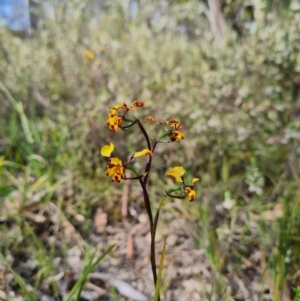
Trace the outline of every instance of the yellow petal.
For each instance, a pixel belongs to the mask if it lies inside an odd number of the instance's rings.
[[[126,177],[125,178],[124,167],[122,166],[117,166],[116,169],[116,171],[112,178],[112,181],[115,182],[120,182],[121,179],[125,179]]]
[[[117,109],[113,108],[111,108],[109,113],[109,117],[111,118],[117,116],[118,116]]]
[[[121,182],[122,176],[121,174],[117,174],[117,173],[112,177],[112,181],[114,182],[118,182],[119,184],[120,180]]]
[[[199,182],[199,178],[193,178],[192,180],[192,184],[195,184],[198,180]]]
[[[111,131],[116,132],[118,128],[122,123],[123,122],[123,118],[122,117],[114,116],[108,119],[106,123],[109,127]]]
[[[121,108],[124,109],[128,109],[128,107],[126,103],[119,103],[115,104],[112,108],[117,110],[117,109]]]
[[[110,156],[114,149],[114,144],[112,143],[108,144],[110,145],[106,145],[101,148],[101,155],[105,157],[110,157]]]
[[[122,166],[122,160],[116,157],[112,158],[110,158],[109,161],[107,165],[110,166]]]
[[[172,142],[177,141],[184,139],[184,134],[182,132],[174,130],[171,135],[170,139]]]
[[[144,150],[137,152],[133,155],[134,158],[144,156],[152,156],[152,152],[148,149],[144,149]]]
[[[179,166],[172,168],[168,171],[166,172],[166,176],[170,177],[174,179],[178,182],[183,182],[182,177],[184,175],[185,171],[183,167]]]
[[[185,169],[181,166],[177,166],[175,167],[170,169],[169,171],[175,172],[181,174],[179,175],[183,176],[185,172]]]
[[[194,201],[194,200],[196,196],[195,190],[190,187],[185,187],[184,192],[185,190],[186,195],[188,196],[188,200],[191,202]]]
[[[106,176],[111,176],[117,173],[118,169],[118,166],[111,166],[113,167],[108,167],[106,171]]]

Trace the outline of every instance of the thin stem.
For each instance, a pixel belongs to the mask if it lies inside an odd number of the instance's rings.
[[[124,131],[131,127],[136,123],[137,123],[137,121],[138,119],[134,120],[133,122],[128,125],[124,126],[120,126],[120,128]]]
[[[154,227],[153,223],[153,219],[151,207],[149,197],[146,187],[145,183],[144,183],[143,179],[139,178],[139,181],[143,190],[144,201],[149,220],[150,224],[151,243],[150,252],[150,258],[152,271],[154,283],[154,287],[156,285],[157,279],[156,263],[155,252],[155,240],[153,236],[153,233],[155,233],[155,231],[153,231]]]
[[[145,186],[147,183],[148,178],[152,163],[152,156],[149,156],[145,167],[145,171],[146,175],[145,175],[144,180]],[[158,143],[158,141],[155,141],[151,150],[152,152],[153,154]]]
[[[159,214],[159,209],[155,217],[155,223],[153,220],[152,211],[148,192],[146,187],[148,178],[152,163],[152,156],[149,156],[145,167],[145,175],[143,178],[139,178],[139,181],[143,190],[144,201],[150,224],[151,243],[150,250],[150,258],[153,277],[154,285],[155,288],[157,284],[156,258],[155,245],[155,237],[158,220]],[[140,119],[136,119],[136,123],[137,123],[147,142],[148,149],[152,151],[153,154],[157,145],[157,141],[155,141],[151,149],[151,145],[150,140],[148,135],[145,129],[139,120]],[[158,294],[158,299],[156,300],[160,301],[160,297]]]
[[[142,178],[140,177],[139,176],[139,181],[143,190],[144,201],[145,205],[149,220],[150,224],[151,232],[152,234],[153,223],[153,219],[151,207],[149,196],[147,191],[146,186]]]
[[[138,125],[144,136],[147,142],[148,149],[151,150],[151,145],[149,137],[144,127],[140,121],[139,119],[135,119],[137,120],[135,121]]]

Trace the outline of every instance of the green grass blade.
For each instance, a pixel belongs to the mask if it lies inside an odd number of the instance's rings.
[[[166,237],[165,239],[163,249],[160,261],[160,265],[159,266],[157,280],[155,288],[155,292],[154,301],[158,301],[159,300],[160,286],[162,275],[164,263],[166,250]]]
[[[26,286],[25,282],[23,280],[12,268],[3,255],[3,254],[0,253],[0,257],[4,260],[8,268],[12,274],[13,274],[14,278],[19,285],[23,294],[31,301],[37,301],[37,300],[34,295],[34,294],[29,291]]]
[[[80,277],[71,290],[65,300],[65,301],[69,301],[76,292],[78,291],[77,295],[76,300],[80,300],[80,295],[83,287],[88,278],[88,276],[96,267],[105,257],[105,256],[111,252],[115,245],[112,245],[107,249],[93,262],[97,249],[91,257],[86,268],[83,272]]]
[[[4,85],[0,80],[0,90],[2,91],[9,101],[19,115],[24,133],[26,137],[27,142],[31,144],[34,142],[30,129],[28,120],[23,109],[22,103],[21,102],[17,102]]]
[[[159,204],[159,206],[158,210],[161,210],[167,198],[166,194],[161,200]]]

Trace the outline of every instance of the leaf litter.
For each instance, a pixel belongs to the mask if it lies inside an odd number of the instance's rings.
[[[41,267],[41,259],[36,256],[28,246],[18,252],[14,250],[2,250],[6,260],[22,278],[29,291],[34,292],[38,300],[47,300],[51,301],[65,298],[79,277],[85,265],[84,258],[86,250],[97,247],[99,254],[114,243],[115,247],[90,275],[81,294],[81,300],[110,300],[112,286],[118,294],[118,300],[151,300],[154,292],[149,257],[149,247],[150,241],[149,226],[142,210],[136,210],[133,220],[128,207],[129,216],[124,216],[124,206],[128,206],[129,191],[127,186],[122,201],[123,222],[110,221],[108,214],[103,207],[96,208],[91,219],[91,225],[87,235],[83,235],[62,210],[52,202],[43,205],[38,203],[25,212],[22,217],[43,244],[46,255],[53,246],[58,250],[52,259],[51,273],[46,273],[38,280]],[[221,258],[212,257],[205,244],[199,246],[188,226],[186,213],[178,215],[178,210],[168,210],[159,226],[156,242],[158,250],[162,250],[165,235],[168,245],[164,267],[163,284],[165,288],[164,301],[204,300],[219,298],[223,300],[271,300],[275,285],[264,263],[266,255],[257,246],[243,247],[243,243],[257,240],[257,216],[253,213],[251,219],[251,231],[246,238],[242,233],[244,214],[242,209],[238,214],[234,230],[226,229],[224,221],[227,216],[225,208],[216,211],[216,216],[210,218],[212,222],[215,218],[219,224],[224,227],[224,240],[221,235],[212,246],[220,250],[215,252]],[[14,283],[14,278],[4,262],[0,260],[0,300],[22,300],[22,293]],[[25,243],[20,224],[9,217],[9,213],[1,215],[1,225],[9,229],[10,237],[16,237],[16,243]],[[264,212],[266,222],[272,222],[281,216],[279,204]],[[285,282],[284,301],[291,301],[290,293]],[[6,199],[2,210],[16,210]],[[236,263],[239,259],[243,264]],[[205,240],[202,233],[199,234]]]

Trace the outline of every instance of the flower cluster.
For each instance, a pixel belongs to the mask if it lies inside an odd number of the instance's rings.
[[[169,126],[170,135],[170,139],[172,142],[177,141],[184,139],[184,134],[182,132],[182,126],[179,122],[178,120],[174,119],[169,119],[171,120],[167,120],[166,122]]]
[[[111,158],[111,154],[114,149],[114,145],[115,144],[111,143],[108,145],[106,145],[102,147],[101,151],[101,155],[107,157],[109,157],[109,160],[107,164],[106,176],[112,176],[112,181],[115,182],[120,182],[121,180],[126,178],[125,173],[125,169],[123,165],[122,160],[116,157]]]
[[[172,142],[178,141],[184,139],[184,135],[182,131],[183,130],[182,126],[177,119],[170,119],[165,121],[165,122],[169,127],[168,129],[160,138],[167,136],[169,137],[171,143]],[[150,116],[146,117],[145,121],[161,125],[163,124],[154,118]]]
[[[128,112],[132,109],[144,106],[144,102],[136,101],[132,105],[128,105],[125,103],[119,103],[109,108],[109,115],[106,123],[111,131],[116,132],[119,128],[124,130],[136,124],[140,129],[144,136],[147,143],[148,148],[144,149],[133,154],[127,162],[123,163],[121,159],[117,157],[111,157],[114,147],[113,143],[103,146],[101,150],[101,155],[109,158],[107,165],[106,176],[112,177],[112,182],[119,182],[126,179],[138,179],[146,184],[148,175],[150,171],[153,154],[158,143],[163,142],[177,142],[184,139],[183,127],[177,119],[169,119],[162,123],[150,116],[146,117],[145,121],[160,125],[168,125],[164,132],[155,139],[153,145],[151,145],[149,137],[145,129],[139,119],[131,119],[126,116]],[[196,197],[195,184],[199,179],[193,177],[192,184],[188,185],[185,182],[184,177],[185,171],[183,167],[177,166],[170,169],[166,174],[167,177],[171,177],[181,184],[181,186],[173,188],[170,190],[166,191],[166,194],[174,198],[183,198],[187,197],[189,201],[193,201]],[[128,165],[135,159],[142,156],[148,156],[149,158],[146,164],[144,171],[140,172],[136,171],[133,167]],[[131,177],[125,176],[126,169],[129,169],[134,172],[135,176]],[[180,191],[184,194],[180,196],[171,194],[171,192]],[[166,137],[168,137],[167,141],[161,140]],[[124,125],[124,121],[129,124]]]
[[[111,143],[108,145],[106,145],[101,148],[101,155],[105,157],[109,157],[109,160],[107,164],[106,176],[112,176],[112,181],[115,182],[120,182],[122,178],[123,179],[126,179],[125,171],[128,164],[135,158],[143,156],[152,156],[152,152],[148,149],[145,149],[141,151],[137,152],[133,154],[128,162],[124,164],[123,163],[121,159],[117,157],[111,157],[111,153],[112,153],[114,149],[114,145],[115,144]]]
[[[173,188],[165,193],[172,197],[176,197],[178,196],[171,195],[170,192],[178,191],[179,190],[183,191],[184,195],[184,197],[187,196],[190,202],[194,200],[196,196],[195,187],[195,183],[200,180],[198,179],[200,178],[193,178],[192,180],[192,184],[188,186],[185,182],[184,177],[185,172],[184,168],[180,166],[175,166],[177,167],[172,168],[166,172],[166,176],[172,178],[177,182],[181,183],[181,186],[177,188]]]
[[[121,127],[122,124],[125,119],[125,116],[129,110],[135,108],[142,107],[144,106],[144,102],[139,101],[135,101],[131,106],[126,105],[128,104],[122,103],[124,104],[119,103],[110,108],[109,115],[109,117],[106,123],[111,131],[116,132],[119,127]],[[120,113],[121,109],[123,111],[121,115]]]

